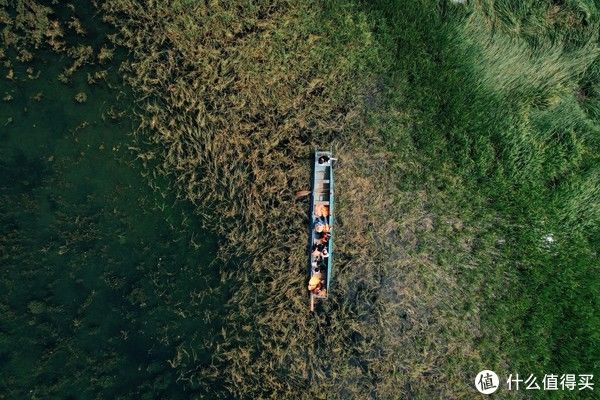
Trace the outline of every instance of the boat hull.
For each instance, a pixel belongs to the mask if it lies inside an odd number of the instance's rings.
[[[329,297],[333,272],[332,266],[333,262],[334,212],[334,189],[333,162],[332,153],[328,151],[316,151],[314,157],[309,230],[309,273],[310,279],[309,286],[311,305],[311,311],[314,307],[315,299],[325,299]]]

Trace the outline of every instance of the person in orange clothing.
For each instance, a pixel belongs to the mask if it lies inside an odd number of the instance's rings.
[[[319,272],[315,272],[311,277],[308,284],[308,290],[314,293],[318,292],[321,290],[322,286],[322,281],[321,283],[322,278],[322,274]]]
[[[328,217],[329,215],[329,205],[319,204],[315,206],[315,210],[314,213],[316,217]]]

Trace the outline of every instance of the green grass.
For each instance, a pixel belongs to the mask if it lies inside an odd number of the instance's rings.
[[[393,54],[393,61],[386,71],[391,89],[390,108],[402,107],[408,116],[398,121],[384,119],[387,144],[396,154],[398,164],[418,162],[427,166],[418,172],[404,168],[406,190],[427,190],[427,178],[438,185],[435,196],[444,196],[443,202],[431,201],[432,213],[441,218],[454,206],[476,233],[474,238],[481,246],[469,284],[482,285],[482,292],[470,293],[481,307],[482,348],[489,352],[482,360],[494,363],[499,355],[506,360],[502,373],[521,371],[544,373],[555,371],[597,372],[600,349],[598,345],[598,268],[597,263],[599,183],[597,91],[598,74],[597,5],[584,2],[570,2],[567,6],[518,2],[475,3],[472,7],[440,7],[424,1],[416,8],[414,2],[375,2],[372,11],[382,39]],[[425,251],[441,254],[459,266],[461,249],[440,250],[434,244]],[[556,242],[544,243],[544,236],[551,234]]]

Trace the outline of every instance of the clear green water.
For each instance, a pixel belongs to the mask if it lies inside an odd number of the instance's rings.
[[[190,398],[190,386],[176,381],[181,369],[170,367],[169,359],[176,365],[178,348],[186,349],[197,367],[208,361],[211,339],[220,327],[216,317],[224,301],[217,266],[212,265],[217,241],[200,226],[191,206],[174,201],[174,195],[163,196],[150,188],[142,174],[141,163],[129,148],[135,123],[131,116],[132,98],[120,84],[115,64],[111,65],[110,85],[88,85],[86,76],[94,67],[82,68],[69,84],[60,83],[56,77],[70,61],[63,56],[41,51],[38,61],[28,65],[15,65],[15,82],[3,78],[7,69],[1,68],[0,96],[11,95],[13,100],[0,103],[0,374],[0,399],[35,398]],[[30,66],[41,73],[38,79],[28,79],[25,69]],[[89,99],[81,104],[74,101],[74,95],[84,91]],[[121,118],[110,117],[123,112]],[[41,100],[33,98],[40,92]]]

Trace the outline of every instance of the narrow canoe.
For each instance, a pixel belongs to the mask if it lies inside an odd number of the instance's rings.
[[[314,311],[315,299],[328,299],[332,274],[333,240],[334,182],[332,153],[327,151],[316,151],[314,155],[310,221],[309,228],[309,267],[310,277],[309,286],[311,311]]]

